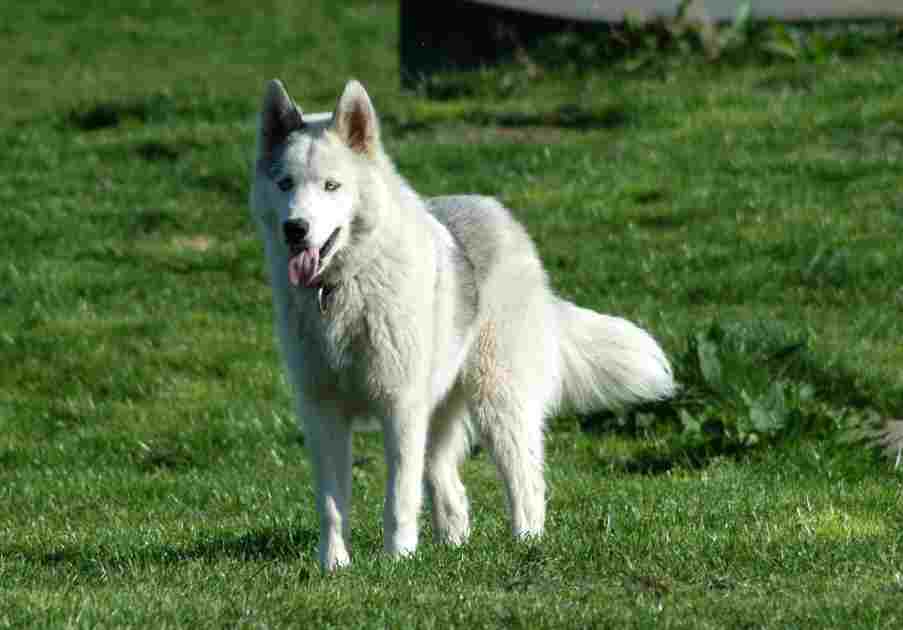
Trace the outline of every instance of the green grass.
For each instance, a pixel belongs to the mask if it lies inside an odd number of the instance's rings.
[[[903,502],[900,473],[869,450],[840,440],[847,426],[903,415],[903,253],[896,236],[903,227],[903,51],[897,46],[809,63],[707,63],[692,55],[635,72],[607,65],[530,73],[519,67],[467,77],[458,97],[435,101],[398,91],[397,8],[392,2],[310,3],[141,3],[126,11],[111,3],[41,3],[0,9],[0,205],[0,365],[0,627],[774,627],[893,628],[903,623]],[[664,343],[686,388],[680,400],[626,417],[555,418],[548,433],[549,534],[535,547],[510,542],[501,491],[484,453],[464,466],[473,508],[474,539],[460,550],[425,543],[414,559],[396,563],[381,557],[380,519],[384,470],[377,435],[357,435],[351,569],[322,577],[315,563],[316,525],[308,467],[273,343],[269,293],[246,203],[255,114],[264,80],[279,75],[308,112],[329,109],[348,76],[363,79],[382,114],[387,146],[403,172],[421,193],[477,192],[497,195],[517,212],[537,241],[557,290],[580,304],[640,321]]]

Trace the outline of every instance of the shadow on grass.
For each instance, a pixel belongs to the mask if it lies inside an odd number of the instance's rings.
[[[178,550],[183,559],[208,561],[222,559],[255,560],[294,560],[306,552],[314,553],[318,538],[318,532],[311,528],[280,528],[268,527],[238,535],[222,535],[199,541]]]
[[[214,563],[222,560],[294,562],[305,556],[315,556],[318,534],[314,529],[289,527],[282,528],[266,527],[243,533],[217,533],[199,536],[196,541],[183,545],[160,545],[148,546],[137,542],[127,547],[92,546],[88,547],[68,546],[49,552],[26,548],[0,548],[0,555],[20,558],[32,564],[53,569],[61,568],[77,572],[81,577],[102,579],[113,573],[125,574],[149,566],[165,566],[196,561]]]
[[[409,118],[399,117],[390,113],[383,115],[382,122],[395,136],[429,131],[446,124],[468,124],[482,127],[523,128],[535,128],[539,127],[583,131],[613,129],[625,126],[631,119],[630,111],[622,105],[616,104],[590,107],[569,102],[551,110],[533,112],[505,111],[478,108],[447,115]]]
[[[82,131],[93,131],[117,127],[127,122],[140,123],[159,122],[167,119],[175,114],[176,106],[174,99],[170,96],[161,94],[155,94],[142,99],[102,102],[72,110],[69,115],[67,121],[68,125]]]
[[[193,147],[192,145],[186,144],[182,146],[171,143],[155,142],[147,142],[139,145],[136,150],[137,154],[143,159],[152,162],[171,162],[175,161],[181,157],[185,151]]]
[[[207,175],[199,175],[192,180],[201,190],[217,193],[229,198],[239,207],[243,207],[247,202],[249,189],[248,188],[245,177],[237,177],[230,173],[215,173]]]
[[[567,129],[584,130],[611,129],[623,126],[629,121],[628,111],[623,107],[616,105],[600,108],[591,108],[573,104],[565,104],[551,111],[534,113],[506,112],[491,113],[478,111],[464,117],[464,121],[476,124],[512,127],[535,126],[548,126]]]
[[[787,329],[777,322],[751,322],[716,323],[688,338],[685,349],[672,357],[681,392],[674,400],[638,406],[622,414],[600,413],[578,418],[581,431],[592,434],[614,433],[636,441],[629,453],[597,457],[600,464],[628,473],[648,475],[664,474],[675,468],[701,469],[722,458],[742,458],[776,443],[826,438],[842,449],[845,435],[863,416],[899,417],[900,386],[864,380],[857,371],[843,364],[840,359],[820,357],[811,351],[807,333]]]
[[[629,474],[649,476],[662,475],[679,468],[695,470],[702,469],[719,459],[739,457],[749,452],[749,448],[729,437],[721,424],[716,422],[705,423],[701,428],[702,438],[691,441],[683,439],[679,431],[680,421],[677,410],[683,402],[680,398],[675,400],[642,405],[630,410],[625,416],[607,412],[596,413],[579,418],[580,429],[585,433],[598,435],[607,434],[618,434],[636,440],[637,448],[628,454],[600,455],[597,461],[604,466]],[[655,440],[648,440],[650,432],[659,438]]]
[[[242,98],[226,99],[201,96],[176,96],[166,93],[153,93],[132,98],[115,99],[85,104],[70,110],[60,123],[63,127],[89,132],[129,125],[157,124],[177,119],[216,121],[235,120],[242,120],[254,113],[256,104]]]

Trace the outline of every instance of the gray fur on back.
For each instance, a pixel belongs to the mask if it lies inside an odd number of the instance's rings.
[[[478,269],[475,262],[480,251],[475,251],[474,247],[479,245],[478,232],[479,213],[474,211],[474,201],[484,199],[479,197],[459,196],[435,197],[425,200],[428,210],[448,231],[456,247],[449,252],[451,263],[454,267],[452,276],[455,280],[458,303],[455,316],[455,328],[461,334],[472,326],[478,314],[480,301],[479,288],[485,278],[486,269]]]
[[[482,286],[498,262],[498,256],[517,250],[533,253],[533,245],[525,231],[511,216],[508,211],[495,198],[477,195],[454,195],[430,198],[426,200],[427,208],[436,219],[445,226],[460,245],[471,262],[477,285]]]
[[[526,231],[511,215],[509,211],[495,198],[477,195],[455,195],[430,198],[425,200],[429,213],[447,229],[461,249],[468,262],[469,269],[458,268],[464,278],[472,278],[473,289],[458,285],[462,296],[474,295],[474,305],[494,297],[480,295],[493,275],[509,278],[514,274],[525,271],[532,276],[534,271],[545,282],[545,276],[534,245]]]

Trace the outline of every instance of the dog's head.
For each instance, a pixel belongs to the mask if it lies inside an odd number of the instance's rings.
[[[363,187],[367,186],[367,162],[384,156],[380,143],[377,117],[369,96],[360,83],[352,80],[345,87],[332,116],[317,115],[305,117],[277,79],[267,83],[259,120],[255,180],[252,201],[261,223],[269,230],[271,242],[287,255],[288,276],[292,286],[313,287],[320,284],[322,273],[337,259],[352,237],[351,231],[361,222],[357,218]]]

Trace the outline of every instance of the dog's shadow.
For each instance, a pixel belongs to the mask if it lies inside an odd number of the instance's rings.
[[[313,529],[288,526],[260,528],[243,533],[200,532],[193,541],[183,544],[146,545],[139,541],[124,546],[96,545],[85,546],[69,545],[50,551],[27,548],[0,549],[0,556],[16,556],[36,565],[52,569],[68,569],[77,572],[84,577],[105,577],[113,573],[127,573],[141,567],[164,566],[197,561],[214,563],[221,560],[292,562],[315,556],[318,533]]]

